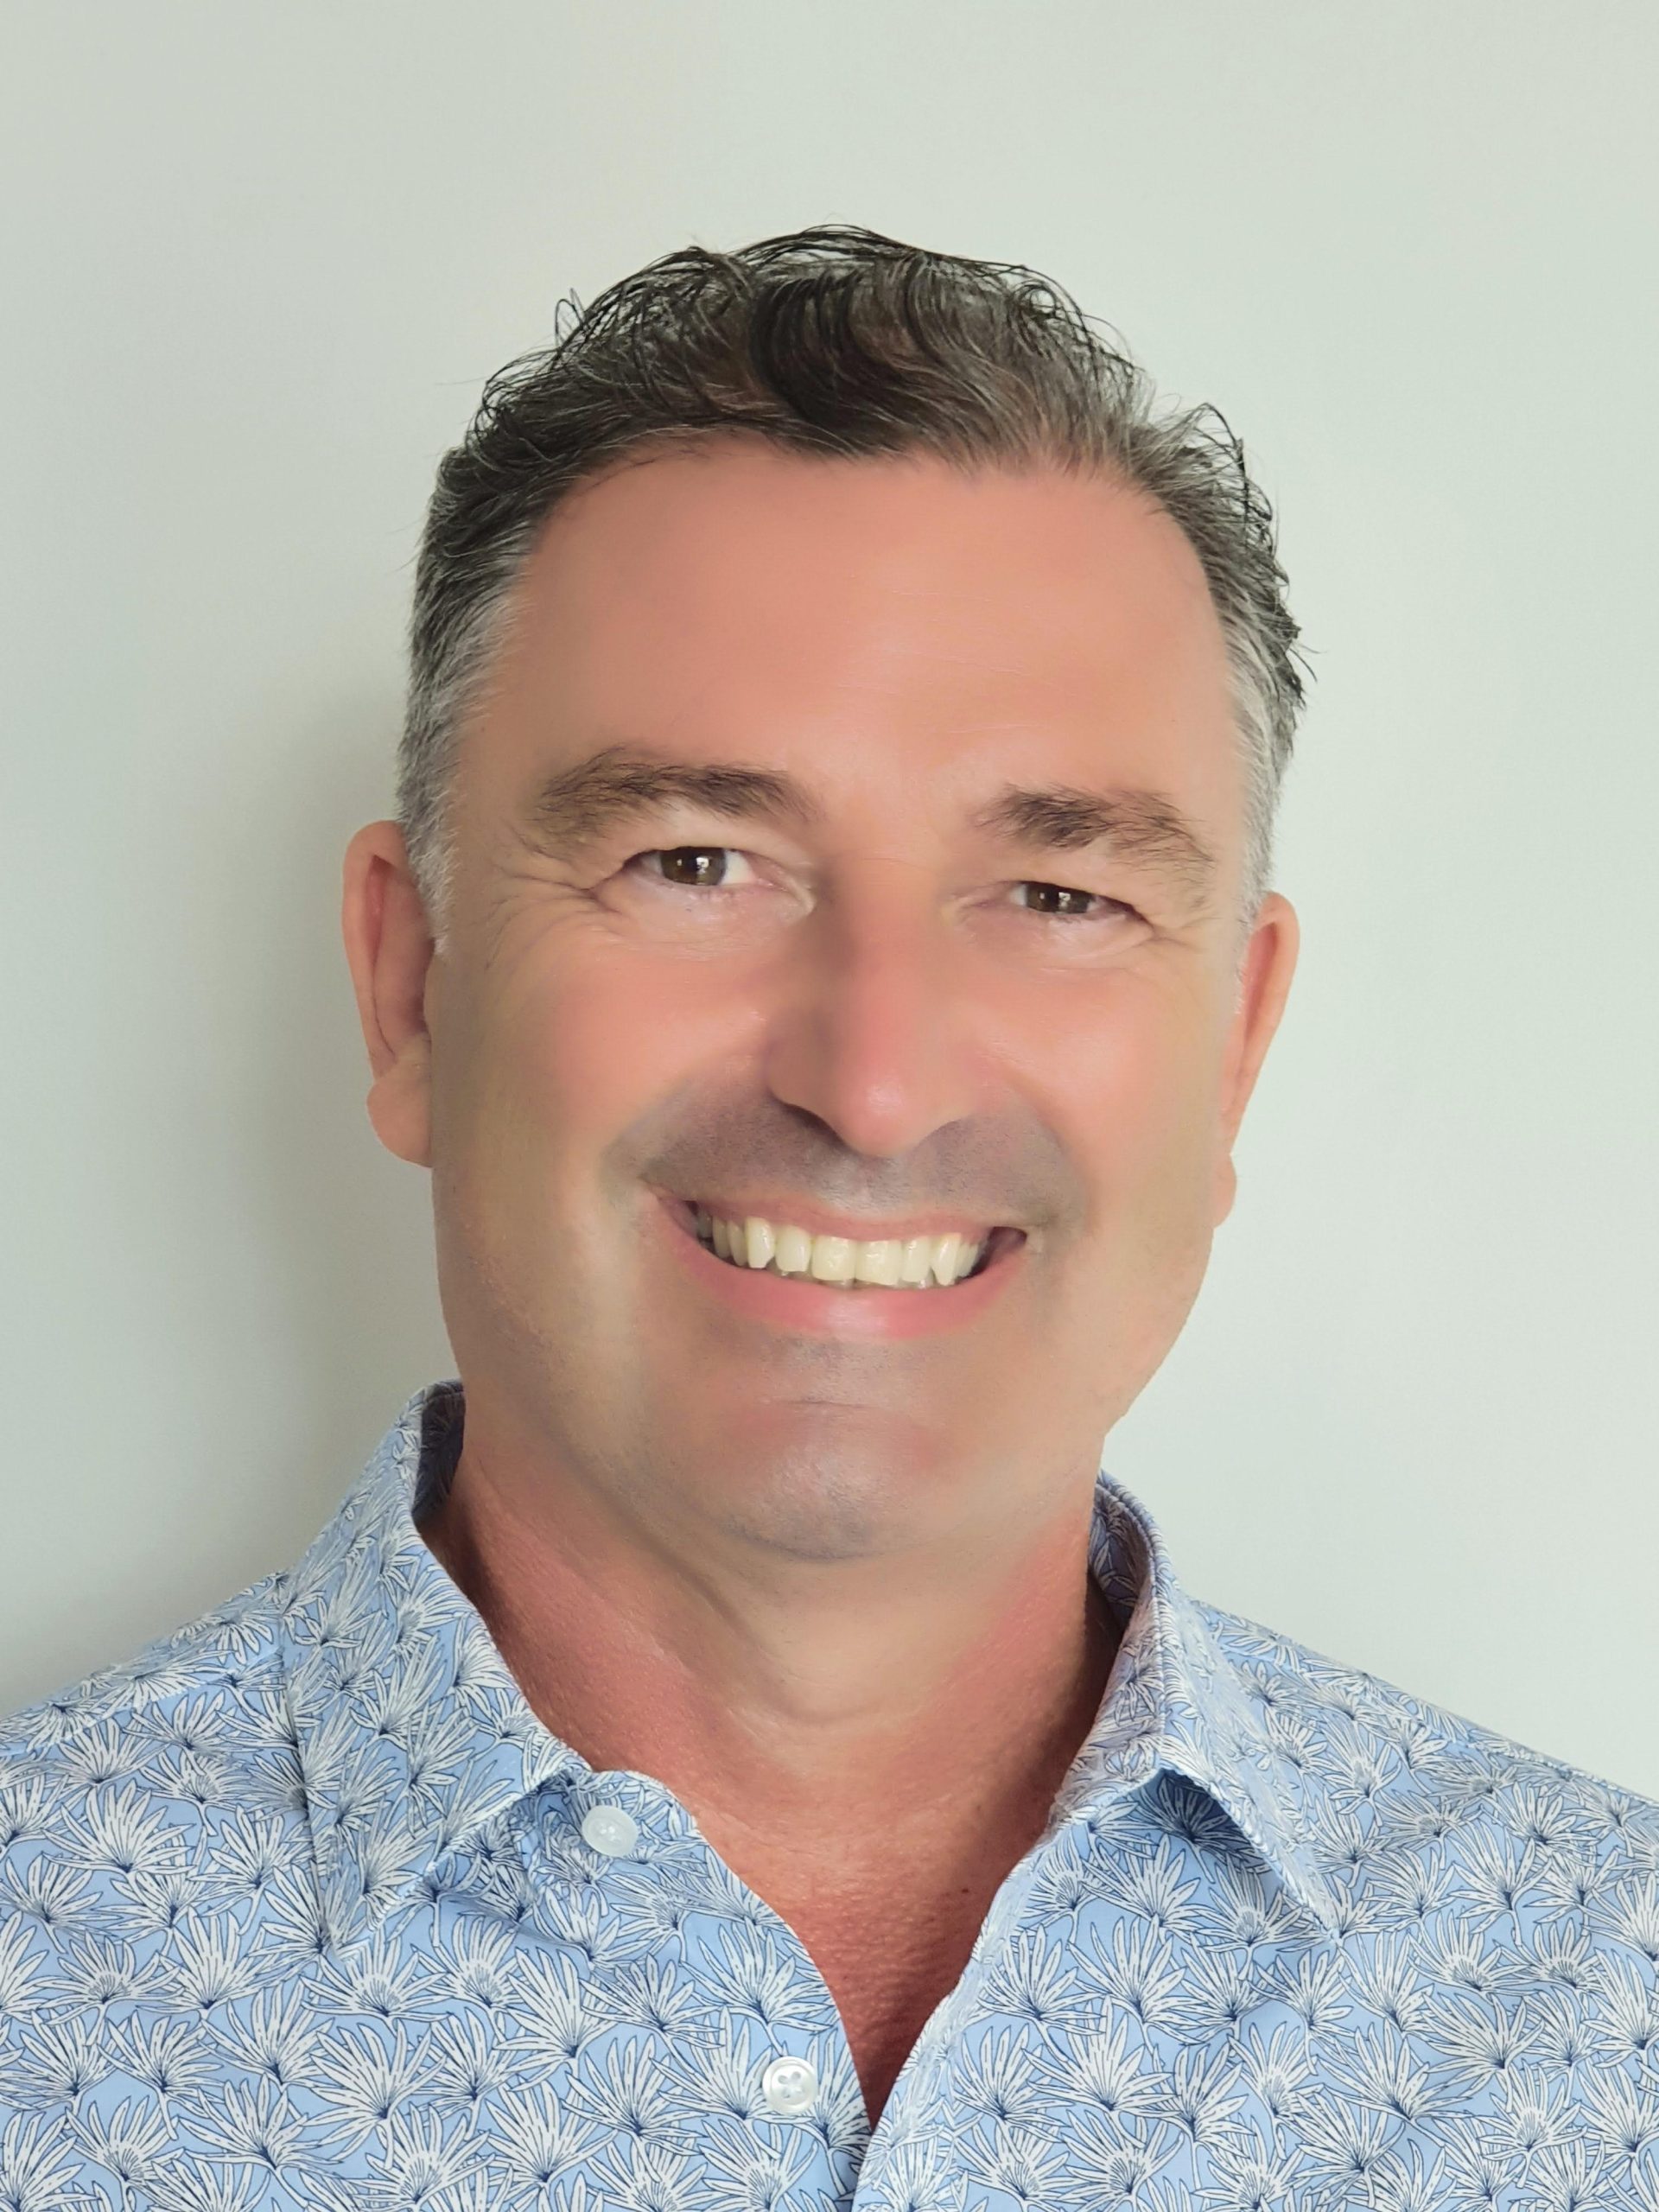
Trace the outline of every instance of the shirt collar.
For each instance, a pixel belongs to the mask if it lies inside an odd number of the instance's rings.
[[[486,1828],[543,1786],[591,1770],[535,1716],[475,1609],[427,1546],[416,1523],[448,1483],[459,1454],[465,1401],[458,1377],[427,1385],[410,1398],[329,1522],[289,1577],[279,1632],[293,1742],[301,1770],[328,1935],[340,1945],[378,1926],[393,1907],[421,1893],[423,1877],[435,1861],[476,1841]]]
[[[339,1945],[375,1928],[396,1905],[426,1894],[425,1878],[438,1860],[468,1848],[537,1791],[592,1776],[590,1764],[536,1718],[475,1609],[426,1545],[416,1524],[447,1484],[459,1454],[465,1404],[459,1378],[427,1384],[410,1398],[329,1522],[284,1582],[279,1634],[294,1747],[300,1765],[328,1935]],[[1200,1607],[1179,1587],[1151,1516],[1103,1471],[1097,1479],[1090,1563],[1119,1625],[1120,1647],[1098,1716],[1055,1802],[1048,1833],[1172,1770],[1207,1793],[1320,1929],[1331,1924],[1332,1897],[1302,1839],[1298,1786]]]
[[[1090,1566],[1119,1628],[1119,1648],[1096,1719],[1056,1798],[1050,1833],[1070,1818],[1097,1813],[1125,1792],[1165,1774],[1179,1775],[1205,1793],[1275,1876],[1315,1932],[1331,1932],[1339,1910],[1308,1841],[1300,1769],[1274,1741],[1262,1700],[1221,1645],[1213,1612],[1179,1586],[1158,1528],[1142,1504],[1102,1470],[1097,1476],[1090,1541]]]

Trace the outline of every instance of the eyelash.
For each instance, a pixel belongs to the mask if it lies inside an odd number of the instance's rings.
[[[1058,892],[1067,896],[1093,899],[1113,912],[1141,919],[1138,911],[1127,902],[1040,879],[1020,879],[1019,887],[1033,887]],[[677,853],[735,853],[747,860],[737,848],[695,845],[650,849],[632,856],[624,865],[624,874],[637,868],[639,863]],[[1097,912],[1079,915],[1049,912],[1027,906],[1022,910],[1064,926],[1106,918]],[[704,886],[671,884],[658,874],[651,878],[666,888],[717,893],[728,887],[723,885]]]

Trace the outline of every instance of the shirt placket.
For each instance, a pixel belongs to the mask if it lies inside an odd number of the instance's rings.
[[[765,2202],[804,2212],[850,2202],[861,2144],[849,2139],[845,2107],[857,2085],[849,2046],[822,1973],[789,1925],[718,1858],[679,1799],[655,1779],[632,1771],[597,1771],[546,1792],[529,1837],[541,1879],[557,1879],[556,1864],[574,1850],[591,1859],[593,1882],[612,1910],[639,1913],[639,1885],[662,1886],[665,1921],[648,1955],[680,1970],[702,2001],[721,2060],[718,2093],[696,2090],[700,2056],[654,2026],[623,2025],[620,2031],[649,2037],[676,2136],[693,2145],[704,2167],[703,2192],[747,2156],[756,2174],[775,2159],[778,2186],[767,2188]],[[591,1976],[596,2016],[603,2014],[605,1975],[601,1969]],[[759,1952],[760,1966],[746,1975],[749,1953]],[[776,1962],[782,1974],[760,1970]],[[728,1897],[734,1910],[715,1909]]]

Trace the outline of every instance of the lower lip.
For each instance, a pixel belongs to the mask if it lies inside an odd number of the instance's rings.
[[[679,1201],[663,1200],[661,1211],[669,1245],[693,1281],[740,1314],[798,1333],[856,1340],[888,1340],[945,1332],[973,1324],[1001,1294],[1021,1266],[1025,1241],[999,1253],[980,1273],[950,1286],[903,1291],[861,1285],[855,1289],[836,1288],[806,1278],[781,1276],[765,1269],[749,1269],[720,1260],[696,1236],[691,1209]]]

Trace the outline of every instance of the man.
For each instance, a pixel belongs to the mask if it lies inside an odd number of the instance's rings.
[[[439,1281],[459,1374],[417,1392],[298,1567],[10,1722],[3,1770],[0,2205],[703,2210],[707,2208],[1659,2207],[1659,1808],[1187,1596],[1145,1511],[1099,1470],[1100,1444],[1179,1334],[1233,1195],[1232,1143],[1291,984],[1297,923],[1269,880],[1271,817],[1301,696],[1268,512],[1215,417],[1157,411],[1141,372],[1032,275],[832,230],[662,260],[601,296],[551,350],[501,374],[439,478],[419,566],[398,818],[360,830],[346,856],[343,922],[384,1144],[432,1171]]]

